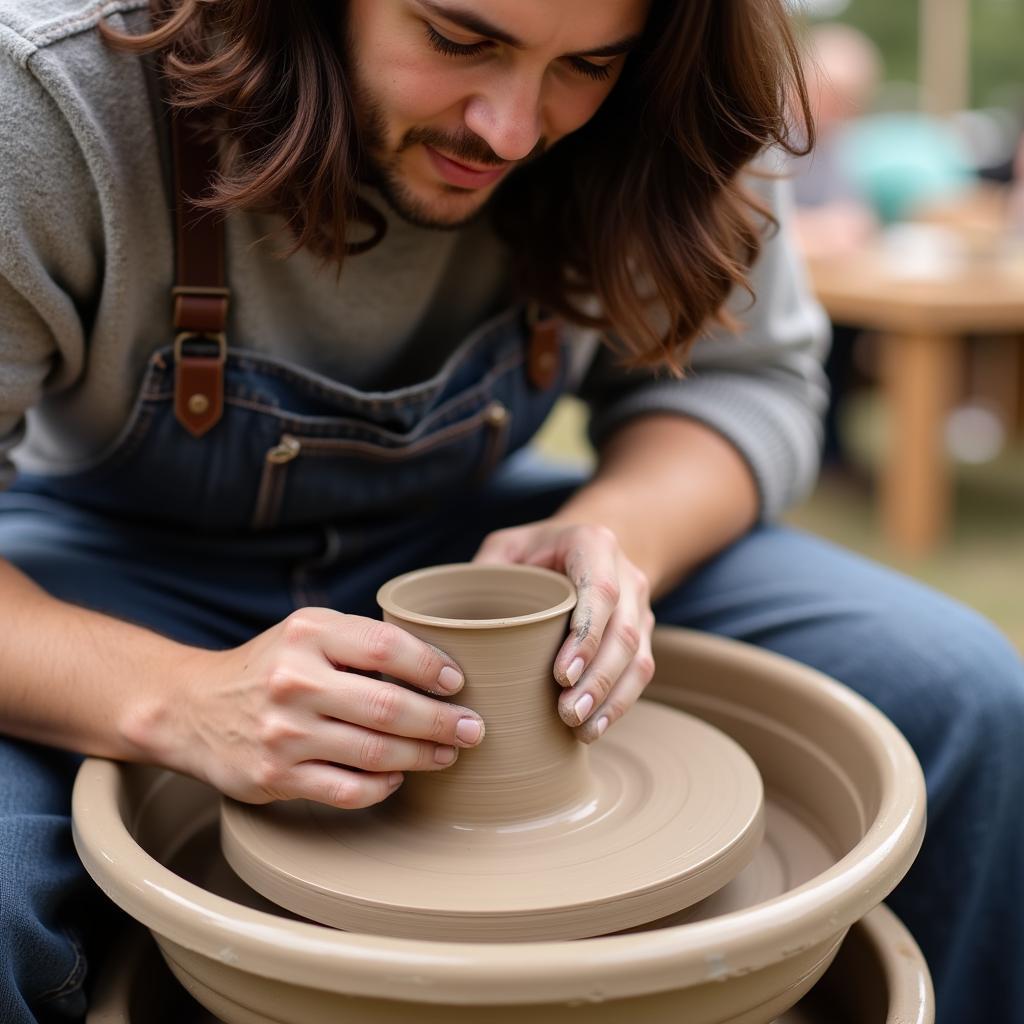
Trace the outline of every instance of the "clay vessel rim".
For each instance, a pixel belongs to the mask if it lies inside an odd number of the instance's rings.
[[[575,589],[566,576],[543,567],[522,565],[485,566],[472,563],[451,563],[418,569],[389,580],[379,588],[376,598],[381,609],[401,619],[419,624],[456,629],[495,629],[529,625],[554,618],[572,609],[577,601]],[[525,576],[531,575],[563,583],[567,592],[566,597],[557,604],[524,615],[485,619],[452,618],[427,614],[406,608],[394,599],[394,592],[406,584],[424,577],[451,574],[468,574],[486,568],[495,568]]]
[[[706,954],[713,947],[730,970],[740,974],[779,961],[766,950],[802,948],[843,930],[863,915],[868,894],[876,904],[888,894],[913,861],[923,837],[925,796],[922,771],[904,736],[868,702],[814,670],[741,643],[688,630],[659,628],[661,644],[713,656],[729,665],[756,662],[776,683],[842,715],[883,785],[884,797],[860,841],[831,868],[799,887],[752,908],[709,919],[646,932],[573,941],[481,944],[393,938],[344,932],[251,909],[210,893],[176,875],[134,842],[122,816],[124,767],[107,759],[87,758],[77,777],[73,797],[73,834],[78,852],[94,880],[134,918],[183,947],[217,959],[229,948],[239,969],[338,992],[429,1002],[534,1002],[546,998],[572,998],[599,973],[605,998],[623,997],[699,983],[712,977]],[[417,972],[428,971],[429,983],[417,982]]]

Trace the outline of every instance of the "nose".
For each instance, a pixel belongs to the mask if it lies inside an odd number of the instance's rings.
[[[485,141],[497,156],[509,162],[525,159],[535,148],[542,135],[541,84],[530,76],[503,77],[490,92],[475,95],[467,103],[464,114],[466,127]]]

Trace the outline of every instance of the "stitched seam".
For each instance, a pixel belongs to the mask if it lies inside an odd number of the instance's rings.
[[[225,404],[247,409],[274,417],[297,433],[327,432],[336,429],[339,424],[347,424],[371,437],[383,437],[400,444],[412,434],[425,432],[439,419],[443,420],[460,412],[476,403],[482,395],[489,391],[496,379],[525,362],[521,352],[494,366],[474,387],[458,394],[418,423],[414,429],[403,436],[373,425],[354,420],[347,416],[303,418],[290,411],[255,400],[225,395]],[[172,394],[162,392],[146,396],[153,400],[168,400]],[[376,403],[379,408],[383,403]]]
[[[37,997],[37,1002],[48,1002],[58,998],[73,990],[81,984],[85,974],[85,959],[83,951],[79,942],[67,928],[61,928],[62,932],[75,951],[75,961],[68,976],[60,985],[45,991]]]
[[[103,0],[103,2],[94,4],[85,10],[55,21],[45,22],[31,28],[24,33],[24,38],[40,47],[44,47],[68,37],[95,28],[99,21],[112,14],[123,13],[144,9],[148,6],[148,0]]]
[[[277,405],[270,405],[258,399],[242,397],[227,391],[224,400],[226,404],[273,416],[295,426],[295,429],[326,430],[332,429],[340,422],[346,421],[370,431],[376,430],[395,438],[402,436],[364,423],[358,423],[347,416],[310,417],[304,418]],[[473,387],[455,396],[423,420],[418,426],[432,422],[439,415],[446,416],[460,411],[474,402],[499,377],[524,362],[524,355],[520,352],[508,357],[496,365]],[[154,390],[145,392],[144,398],[151,401],[170,401],[173,397],[173,390],[168,391]],[[379,400],[373,400],[362,404],[378,410],[391,403]],[[400,404],[392,404],[391,408],[400,409],[404,407]],[[258,372],[263,372],[263,368],[253,366]],[[318,423],[317,420],[327,420],[327,423]]]
[[[472,433],[484,421],[484,409],[469,419],[449,426],[438,432],[404,446],[392,447],[375,445],[371,443],[354,440],[330,439],[323,440],[320,449],[313,442],[319,439],[309,439],[299,436],[300,443],[304,440],[311,442],[305,448],[304,454],[311,457],[318,455],[330,457],[344,452],[358,452],[368,456],[390,459],[399,459],[420,454],[449,443]]]
[[[519,314],[520,306],[515,306],[500,314],[479,329],[479,334],[461,343],[438,373],[427,381],[397,390],[411,390],[415,393],[400,401],[410,404],[432,397],[468,359],[471,355],[494,339],[495,335],[514,326]],[[350,389],[327,380],[314,379],[313,375],[298,372],[294,367],[276,362],[270,357],[261,357],[258,353],[244,352],[235,356],[239,365],[262,370],[271,374],[295,381],[333,396],[344,395],[352,400],[372,407],[381,403],[392,403],[398,400],[390,398],[369,398],[361,396]],[[520,337],[516,344],[522,343]]]
[[[306,390],[332,400],[345,399],[356,407],[375,409],[383,407],[399,409],[423,403],[435,397],[475,351],[492,339],[492,332],[487,332],[474,342],[460,357],[459,361],[451,367],[451,372],[443,379],[412,387],[423,389],[402,399],[364,397],[340,387],[333,387],[298,373],[288,367],[257,359],[250,355],[234,357],[236,366],[245,369],[251,369],[299,384]],[[521,355],[521,339],[516,339],[515,345]],[[495,326],[495,330],[507,325]]]

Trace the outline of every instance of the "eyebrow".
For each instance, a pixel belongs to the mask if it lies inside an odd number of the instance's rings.
[[[436,15],[472,33],[490,38],[516,49],[523,49],[527,46],[523,41],[500,27],[493,24],[474,12],[436,2],[436,0],[418,0],[421,6]],[[637,45],[642,37],[638,33],[596,48],[565,55],[573,58],[598,57],[613,57],[626,53]]]

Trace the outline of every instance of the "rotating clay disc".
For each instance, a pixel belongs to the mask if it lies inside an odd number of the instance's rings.
[[[761,842],[763,830],[763,788],[757,768],[745,751],[728,736],[688,714],[642,701],[590,750],[589,784],[581,799],[543,818],[506,824],[438,822],[390,800],[363,811],[339,810],[304,800],[255,806],[224,799],[220,838],[226,859],[242,880],[279,906],[313,920],[347,930],[401,937],[464,941],[522,941],[579,938],[622,930],[681,911],[724,886],[748,864]]]

